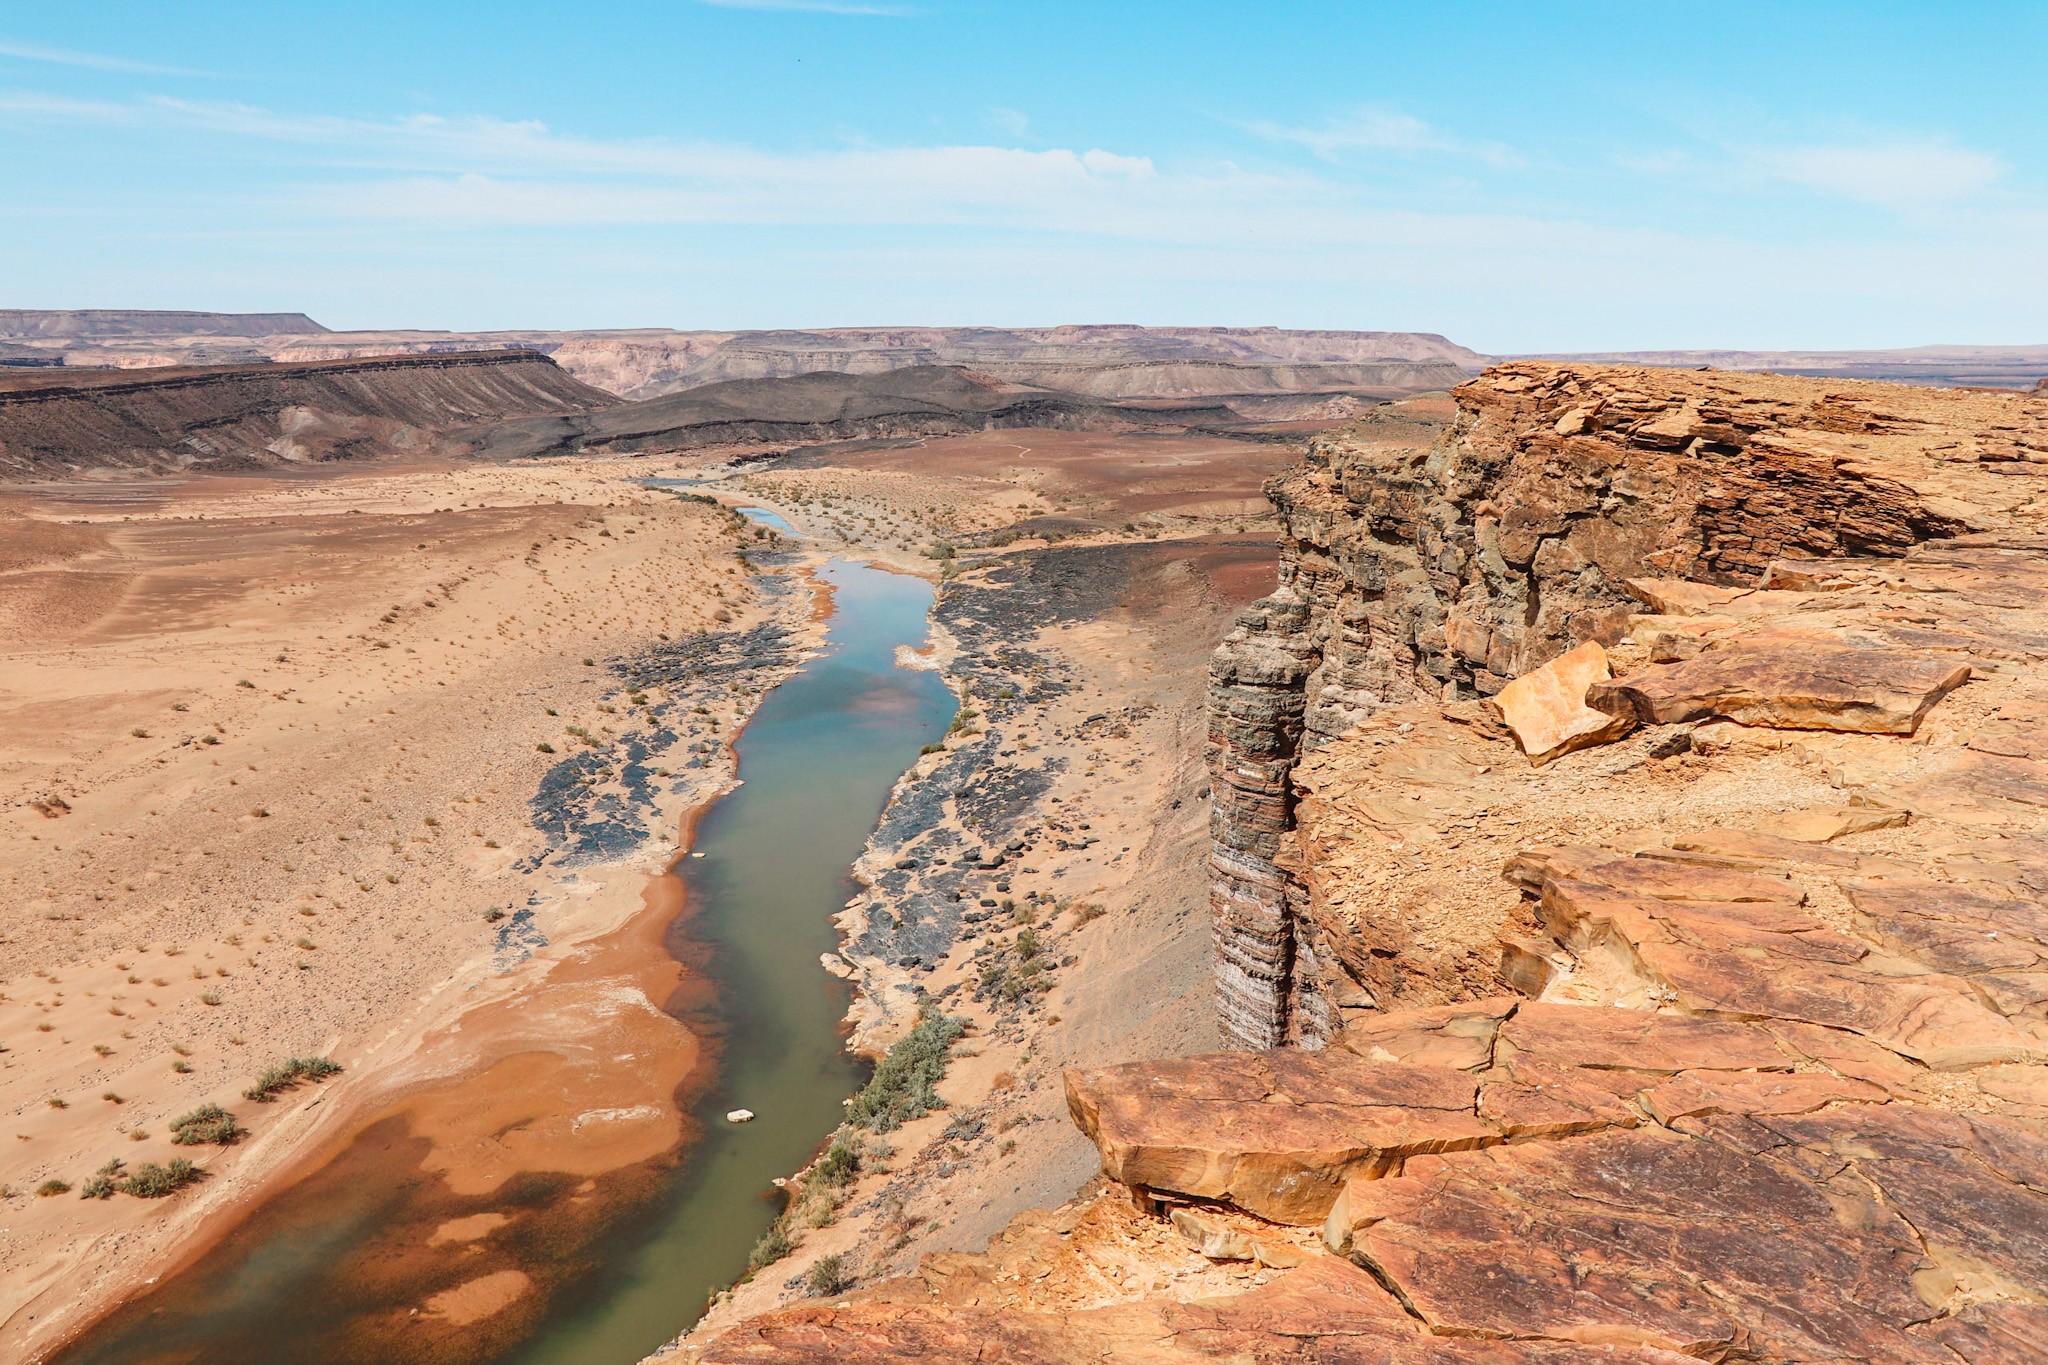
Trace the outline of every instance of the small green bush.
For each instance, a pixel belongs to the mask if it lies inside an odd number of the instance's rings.
[[[794,1248],[783,1222],[779,1219],[759,1239],[750,1254],[748,1264],[750,1272],[757,1271],[788,1256]]]
[[[36,1194],[40,1197],[54,1197],[68,1192],[72,1188],[69,1183],[60,1179],[51,1179],[43,1182],[36,1188]]]
[[[852,1134],[843,1129],[835,1137],[823,1156],[812,1166],[808,1181],[827,1186],[843,1186],[851,1183],[859,1171],[861,1163],[859,1151],[852,1138]]]
[[[327,1057],[292,1058],[265,1071],[252,1086],[244,1091],[244,1097],[260,1103],[273,1102],[277,1095],[304,1082],[318,1082],[340,1073],[342,1068]]]
[[[245,1132],[230,1113],[217,1104],[209,1103],[179,1118],[171,1124],[172,1140],[176,1145],[233,1145]]]
[[[111,1198],[119,1188],[118,1182],[124,1163],[121,1159],[116,1158],[108,1162],[85,1183],[80,1192],[82,1198],[103,1200]]]
[[[951,1046],[964,1032],[964,1022],[942,1014],[927,1000],[916,1028],[890,1049],[847,1111],[849,1123],[878,1132],[889,1132],[902,1124],[945,1106],[934,1088],[945,1072]]]
[[[852,1279],[846,1272],[842,1254],[834,1253],[822,1257],[813,1265],[807,1277],[807,1286],[811,1295],[815,1297],[828,1297],[840,1293],[850,1285]]]
[[[202,1173],[193,1162],[185,1158],[175,1158],[167,1164],[145,1163],[118,1184],[121,1191],[140,1198],[162,1198],[202,1179]]]

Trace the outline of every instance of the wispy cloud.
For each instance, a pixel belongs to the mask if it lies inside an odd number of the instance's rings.
[[[1746,149],[1746,161],[1763,176],[1861,202],[1897,209],[1949,204],[1978,194],[1994,186],[2006,173],[2005,163],[1995,155],[1932,139],[1908,139],[1868,145],[1836,146],[1800,146]]]
[[[1245,124],[1247,130],[1263,138],[1302,145],[1324,160],[1338,162],[1358,152],[1392,152],[1406,155],[1435,154],[1475,159],[1497,166],[1521,165],[1522,158],[1511,149],[1496,143],[1472,142],[1456,138],[1411,115],[1394,111],[1367,108],[1352,110],[1311,127],[1288,126],[1263,120]]]
[[[210,77],[217,73],[139,61],[108,55],[64,49],[0,39],[0,59],[8,58],[80,68],[113,72],[165,76]]]
[[[1013,139],[1025,138],[1029,130],[1029,119],[1022,111],[1004,107],[992,107],[986,112],[989,124]]]
[[[857,0],[698,0],[698,3],[718,8],[763,11],[804,12],[873,17],[909,17],[913,12],[908,6],[862,3]]]

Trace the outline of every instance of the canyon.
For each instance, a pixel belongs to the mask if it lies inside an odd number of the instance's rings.
[[[666,377],[645,369],[626,400],[554,356],[417,350],[387,358],[242,358],[223,368],[22,369],[0,391],[0,447],[18,460],[0,503],[14,909],[0,1088],[14,1125],[0,1343],[25,1358],[191,1360],[236,1340],[204,1322],[212,1290],[308,1228],[370,1226],[295,1337],[301,1358],[1497,1362],[2029,1360],[2048,1318],[2048,394],[1696,369],[1522,359],[1479,369],[1461,350],[1365,358],[1392,334],[1288,334],[1259,329],[845,329],[721,338]],[[733,846],[693,824],[745,771],[734,737],[776,688],[830,652],[847,561],[927,581],[924,642],[893,665],[932,673],[958,703],[902,773],[792,978],[815,1012],[845,1000],[850,1049],[878,1066],[768,1189],[736,1184],[702,1285],[659,1278],[643,1210],[697,1155],[791,1142],[776,1096],[716,1089],[733,1008],[691,915],[718,916],[716,868],[676,860]],[[261,1103],[233,1106],[252,1133],[203,1150],[197,1189],[165,1202],[43,1197],[119,1151],[170,1160],[178,1111],[231,1099],[271,1051],[331,1058],[345,1069]],[[234,340],[188,319],[39,326],[109,356]],[[50,392],[28,444],[6,444],[8,392]],[[928,1102],[881,1109],[903,1068],[930,1064]]]
[[[1242,613],[1212,665],[1208,731],[1217,1019],[1229,1051],[1066,1070],[1067,1109],[1097,1150],[1103,1174],[1071,1203],[1020,1215],[982,1251],[929,1256],[913,1273],[731,1323],[682,1343],[689,1360],[1842,1361],[2017,1362],[2033,1358],[2048,1300],[2048,1045],[2041,585],[2048,404],[2034,395],[1521,361],[1465,384],[1436,432],[1390,413],[1324,435],[1268,489],[1283,522],[1278,590]]]

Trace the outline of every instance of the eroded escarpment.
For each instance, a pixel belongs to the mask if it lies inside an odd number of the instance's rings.
[[[1012,1360],[2017,1362],[2035,1358],[2048,1311],[2048,815],[2048,530],[2039,501],[2048,408],[2025,397],[1577,367],[1508,366],[1465,388],[1452,430],[1429,451],[1374,449],[1369,434],[1325,438],[1310,466],[1280,482],[1289,572],[1223,656],[1217,714],[1261,696],[1283,723],[1263,742],[1247,725],[1241,767],[1270,766],[1243,826],[1273,831],[1284,1008],[1265,1013],[1271,1039],[1322,1043],[1069,1071],[1069,1111],[1100,1151],[1105,1179],[1063,1210],[1021,1218],[982,1255],[929,1258],[917,1275],[742,1323],[704,1347],[714,1361],[999,1357]],[[1618,721],[1582,747],[1528,748],[1528,715],[1493,701],[1511,678],[1532,678],[1544,706]],[[1676,450],[1563,420],[1598,396],[1656,439],[1724,411],[1750,415],[1739,460],[1696,431]],[[1530,540],[1536,588],[1488,570],[1477,508],[1499,529],[1590,497],[1592,510]],[[1494,471],[1457,497],[1416,498],[1412,539],[1375,514],[1471,456]],[[1540,676],[1557,655],[1589,641],[1611,675]],[[1226,992],[1225,1028],[1246,1017]]]
[[[1226,1036],[1242,1047],[1327,1041],[1344,1011],[1442,999],[1404,965],[1442,952],[1412,953],[1401,915],[1370,916],[1334,939],[1320,933],[1292,829],[1295,760],[1392,705],[1495,697],[1514,679],[1586,640],[1613,646],[1646,603],[1629,582],[1669,581],[1676,608],[1757,586],[1777,561],[1896,555],[1973,530],[2011,525],[2048,458],[2048,408],[2021,396],[1725,374],[1525,363],[1498,367],[1458,391],[1456,414],[1433,442],[1388,417],[1327,433],[1268,490],[1283,520],[1280,589],[1245,613],[1213,663],[1209,759],[1214,776],[1214,887],[1220,1007]]]

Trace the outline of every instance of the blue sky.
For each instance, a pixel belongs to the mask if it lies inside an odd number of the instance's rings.
[[[759,0],[660,4],[98,4],[0,6],[0,305],[301,309],[336,327],[696,327],[1116,321],[1436,330],[1484,351],[2048,342],[2047,6],[1991,4],[988,4],[949,0]]]

